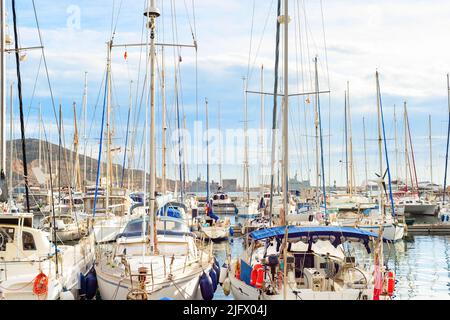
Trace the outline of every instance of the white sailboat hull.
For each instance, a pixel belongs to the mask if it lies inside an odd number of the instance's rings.
[[[288,289],[286,293],[286,300],[365,300],[373,300],[373,289],[345,289],[338,291],[314,291],[311,289],[292,290]],[[274,295],[269,295],[264,293],[260,293],[260,290],[252,286],[248,285],[244,282],[236,278],[230,272],[231,292],[235,300],[285,300],[283,293]]]
[[[203,227],[202,226],[201,231],[206,237],[206,238],[210,239],[214,241],[224,240],[228,238],[229,234],[229,226],[225,227],[210,226],[208,227]]]
[[[202,272],[195,273],[197,274],[190,275],[178,280],[172,281],[168,281],[157,286],[156,290],[148,290],[147,292],[149,300],[160,300],[164,298],[167,298],[175,300],[202,300],[202,299],[199,287],[199,280]],[[132,288],[131,284],[129,280],[125,280],[103,273],[100,269],[96,269],[98,284],[101,296],[103,300],[126,300],[129,293]]]

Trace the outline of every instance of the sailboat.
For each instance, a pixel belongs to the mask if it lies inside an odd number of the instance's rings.
[[[344,248],[347,242],[355,242],[361,244],[370,252],[369,244],[379,238],[377,234],[355,228],[335,226],[309,226],[305,227],[288,225],[286,217],[288,213],[289,199],[287,192],[283,193],[283,208],[278,226],[255,231],[249,234],[251,244],[243,255],[235,260],[230,258],[227,283],[235,299],[242,300],[303,300],[314,299],[329,300],[355,299],[368,300],[374,297],[374,284],[371,270],[362,264],[358,264],[354,256],[349,255]],[[277,35],[282,24],[284,24],[284,70],[283,133],[283,185],[286,190],[288,183],[288,161],[289,157],[288,148],[288,113],[289,99],[288,84],[289,64],[288,60],[289,44],[289,19],[288,0],[284,0],[284,15],[281,14],[281,0],[278,1]],[[327,213],[325,191],[323,195],[325,214]]]
[[[209,137],[207,137],[207,146],[206,150],[207,154],[207,172],[206,195],[207,203],[205,207],[205,214],[198,216],[195,220],[196,224],[201,236],[212,241],[217,242],[227,240],[230,233],[230,220],[227,218],[223,220],[218,216],[215,213],[217,205],[217,198],[221,191],[221,187],[219,187],[219,191],[210,198],[209,166]],[[206,99],[205,103],[206,117],[206,129],[208,133],[208,130],[209,117],[208,112],[208,102]],[[230,198],[226,199],[222,199],[225,201]],[[225,205],[224,208],[228,208]]]
[[[378,95],[377,101],[378,119],[378,149],[380,172],[379,178],[376,182],[379,190],[383,190],[378,195],[378,205],[373,205],[367,208],[358,205],[357,211],[351,211],[344,214],[338,213],[337,222],[342,226],[350,226],[376,233],[378,233],[381,228],[383,229],[383,239],[389,241],[394,242],[402,240],[405,235],[406,225],[398,221],[395,216],[395,209],[393,206],[390,211],[385,209],[383,202],[388,200],[387,193],[385,198],[386,186],[384,182],[384,177],[388,172],[382,177],[383,171],[383,149],[382,151],[384,123],[383,120],[384,115],[381,106],[381,100]],[[377,71],[377,93],[380,92],[378,75]],[[389,191],[392,192],[392,182],[389,178]],[[386,153],[386,159],[388,156]]]
[[[450,206],[448,201],[446,201],[447,191],[447,186],[448,164],[449,153],[450,137],[450,75],[447,73],[447,83],[448,105],[448,117],[449,121],[448,125],[447,140],[446,151],[445,164],[444,185],[442,203],[443,204],[438,217],[441,222],[446,224],[450,223]]]
[[[437,216],[437,205],[421,197],[419,193],[419,183],[418,183],[413,146],[407,108],[407,104],[405,101],[404,106],[404,116],[405,138],[405,181],[408,182],[408,171],[410,171],[411,185],[411,191],[408,190],[408,186],[406,186],[403,196],[398,199],[397,203],[398,207],[401,207],[405,214],[432,216]],[[408,149],[408,144],[410,147],[410,153]]]
[[[147,64],[147,70],[150,93],[149,109],[150,113],[149,139],[150,143],[150,177],[149,206],[144,215],[130,220],[123,231],[118,235],[112,249],[105,248],[103,253],[97,262],[96,269],[100,292],[103,299],[110,300],[144,300],[177,299],[188,300],[203,299],[208,300],[212,299],[217,285],[218,264],[212,255],[212,246],[198,248],[194,236],[189,230],[186,220],[181,211],[173,210],[159,210],[155,197],[156,192],[156,157],[155,130],[156,114],[155,110],[156,56],[156,41],[157,19],[161,14],[155,0],[151,0],[149,6],[145,11],[147,30],[147,45],[149,49],[150,60]]]
[[[248,150],[249,146],[248,133],[248,112],[247,93],[247,89],[246,80],[244,77],[243,81],[244,85],[244,131],[244,161],[243,168],[244,166],[243,185],[244,192],[243,197],[243,204],[239,210],[237,216],[245,219],[249,219],[256,218],[262,214],[259,210],[259,203],[253,199],[250,198],[250,189],[249,166],[249,159]]]

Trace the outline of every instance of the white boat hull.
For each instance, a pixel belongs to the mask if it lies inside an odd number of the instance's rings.
[[[407,213],[419,215],[434,216],[436,215],[436,205],[429,204],[425,205],[406,205],[408,204],[404,205],[404,212]]]
[[[294,291],[288,288],[286,295],[286,300],[373,300],[373,289],[345,289],[338,291],[314,291],[311,289],[303,289]],[[285,300],[283,293],[275,295],[270,295],[263,293],[258,289],[249,285],[233,276],[235,275],[230,273],[231,293],[236,300]]]

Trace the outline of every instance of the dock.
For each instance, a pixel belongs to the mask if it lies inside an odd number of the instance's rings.
[[[436,223],[438,224],[417,224],[409,225],[408,228],[408,233],[411,234],[433,234],[446,235],[450,235],[450,224],[442,224]]]

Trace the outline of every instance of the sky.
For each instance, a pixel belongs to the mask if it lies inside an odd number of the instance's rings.
[[[433,172],[433,182],[443,184],[448,111],[446,75],[450,70],[450,44],[448,40],[450,2],[444,1],[399,0],[395,1],[309,0],[290,0],[289,49],[289,92],[294,93],[315,92],[313,59],[317,55],[320,90],[331,92],[320,95],[325,171],[326,182],[345,184],[344,123],[344,93],[349,81],[352,138],[355,176],[358,186],[365,178],[365,159],[362,121],[365,117],[368,177],[373,180],[378,167],[377,118],[375,72],[379,71],[389,157],[393,177],[404,177],[404,151],[403,103],[407,104],[416,164],[419,180],[430,180],[429,114],[431,115]],[[198,51],[188,47],[177,50],[171,47],[164,48],[168,120],[169,176],[175,178],[178,172],[175,161],[178,156],[176,111],[177,99],[182,126],[183,114],[190,136],[194,140],[196,123],[205,127],[205,97],[209,103],[209,128],[218,129],[220,108],[221,135],[211,133],[210,151],[211,179],[219,180],[219,167],[216,160],[221,155],[223,178],[237,178],[242,185],[245,138],[243,140],[244,114],[243,76],[247,78],[247,90],[259,91],[261,87],[260,68],[264,64],[264,92],[273,92],[275,48],[276,0],[166,0],[157,2],[161,13],[157,27],[157,42],[193,45],[192,33],[198,42]],[[21,64],[25,113],[27,117],[26,137],[39,137],[39,104],[48,140],[56,143],[58,139],[54,111],[62,104],[65,142],[71,148],[74,131],[73,105],[75,101],[82,153],[86,142],[88,156],[98,157],[107,51],[106,42],[110,40],[114,28],[114,44],[142,43],[144,1],[66,1],[34,0],[54,99],[52,103],[41,50],[29,50]],[[114,154],[114,162],[123,163],[131,86],[132,111],[128,149],[136,156],[129,166],[144,168],[145,125],[146,95],[143,90],[146,66],[144,59],[146,47],[115,47],[112,52],[112,110],[113,146],[122,149]],[[289,105],[290,176],[315,181],[314,96],[291,97]],[[32,0],[18,1],[17,13],[20,47],[40,46]],[[249,147],[250,179],[252,185],[268,181],[267,176],[260,180],[261,173],[267,174],[270,157],[267,146],[271,144],[270,131],[265,134],[265,148],[261,149],[256,134]],[[186,141],[187,175],[193,181],[198,174],[206,177],[206,142],[192,147]],[[159,45],[157,53],[156,125],[159,174],[161,159],[161,87],[162,51]],[[253,132],[261,127],[261,95],[247,94],[248,128]],[[264,100],[264,129],[271,128],[273,101],[268,95]],[[14,55],[7,54],[7,82],[17,84]],[[88,98],[86,120],[82,108],[85,72],[88,72]],[[14,93],[14,138],[19,138],[18,101]],[[9,33],[13,37],[11,2],[7,1]],[[394,104],[397,117],[397,153],[395,146]],[[178,62],[181,68],[175,81],[174,67]],[[220,153],[218,140],[223,139]]]

